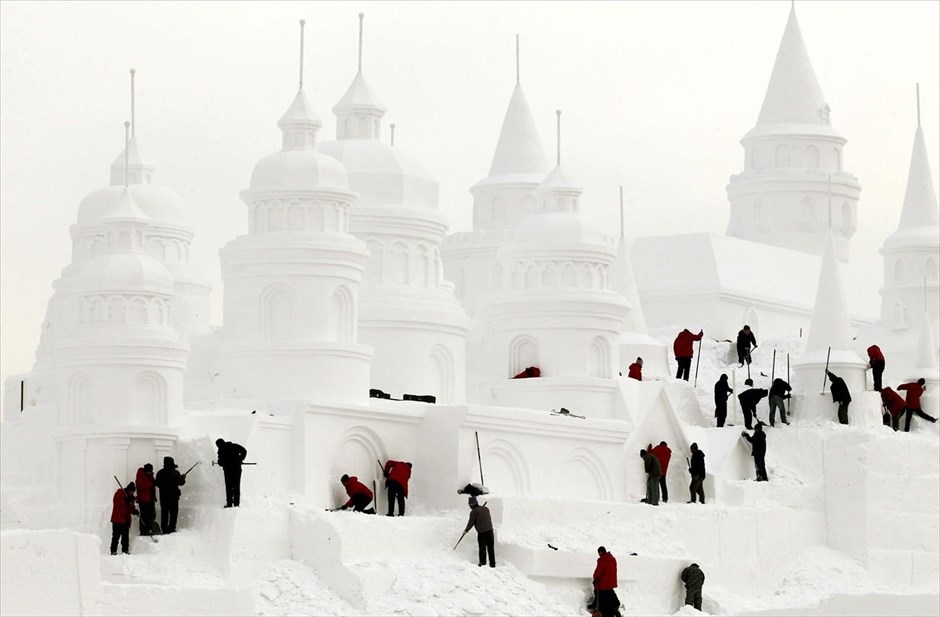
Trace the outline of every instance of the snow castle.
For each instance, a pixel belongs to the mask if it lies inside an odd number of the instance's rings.
[[[562,166],[561,111],[552,167],[517,74],[487,177],[473,185],[473,230],[451,234],[438,208],[438,183],[424,165],[381,136],[385,107],[363,77],[361,13],[358,71],[335,107],[336,140],[320,140],[323,125],[303,90],[303,66],[296,95],[279,121],[281,148],[258,161],[242,193],[248,229],[220,249],[224,298],[221,328],[208,325],[209,284],[189,260],[191,242],[179,196],[151,182],[155,167],[143,162],[135,134],[111,168],[111,185],[82,200],[72,234],[74,254],[54,286],[33,371],[5,381],[3,429],[3,613],[120,614],[140,596],[142,614],[254,614],[271,608],[294,571],[339,614],[492,614],[578,614],[599,543],[620,557],[620,592],[625,614],[673,614],[680,607],[675,580],[692,560],[707,571],[706,611],[723,614],[753,613],[797,578],[839,572],[863,583],[843,593],[771,607],[782,611],[851,611],[864,604],[876,612],[931,613],[940,593],[939,442],[935,425],[900,435],[881,425],[880,398],[867,384],[862,342],[876,339],[897,362],[890,376],[929,380],[925,410],[937,414],[938,208],[919,126],[900,228],[886,240],[882,320],[851,336],[862,320],[851,314],[842,272],[858,218],[859,182],[841,167],[842,150],[792,9],[757,124],[742,140],[746,166],[726,187],[732,210],[727,235],[635,239],[598,228],[580,213],[581,190]],[[107,557],[93,538],[105,536],[114,484],[166,455],[198,465],[184,487],[179,532],[156,543],[135,536],[131,557]],[[711,386],[722,372],[730,373],[738,394],[748,374],[763,388],[783,372],[775,349],[793,354],[791,426],[770,429],[769,483],[754,483],[750,452],[736,427],[714,428]],[[383,497],[381,464],[390,459],[414,462],[408,517],[401,519],[323,512],[345,500],[339,476],[353,473]],[[490,487],[501,568],[492,573],[465,568],[474,548],[449,546],[463,523],[464,502],[454,489],[478,480]],[[727,343],[709,340],[699,347],[695,383],[672,379],[667,352],[675,333],[694,322],[721,339],[748,321],[763,337],[750,368],[729,364]],[[222,510],[222,474],[212,466],[218,436],[243,444],[258,465],[243,475],[242,508]],[[774,289],[746,290],[728,257],[742,249],[788,263],[787,299]],[[638,451],[662,440],[673,449],[667,484],[672,500],[657,509],[640,503],[646,483]],[[693,442],[707,453],[706,506],[685,505],[689,476],[683,463]],[[854,395],[848,427],[835,425],[835,408],[821,387],[825,366],[845,379]],[[648,358],[642,382],[620,375],[638,354]],[[65,579],[69,588],[38,596],[30,591]],[[476,582],[444,600],[457,578]],[[493,599],[496,586],[527,600]],[[671,332],[660,341],[648,335],[646,324]],[[914,310],[922,288],[929,298],[924,313]],[[35,568],[43,554],[57,555],[54,563]],[[539,376],[515,378],[532,366]],[[432,396],[430,405],[405,395]]]

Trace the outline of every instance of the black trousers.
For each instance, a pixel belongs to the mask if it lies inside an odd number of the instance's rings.
[[[882,377],[885,367],[885,361],[871,361],[870,364],[871,364],[874,390],[881,391],[882,387]]]
[[[910,432],[911,421],[914,414],[922,418],[931,422],[936,422],[937,419],[924,412],[920,409],[906,408],[905,428],[905,432]]]
[[[757,476],[757,481],[768,481],[767,473],[765,466],[765,454],[761,454],[759,455],[754,455],[754,459]]]
[[[676,377],[678,379],[683,379],[687,381],[689,380],[690,370],[692,358],[688,357],[686,358],[676,358],[677,364],[678,365]]]
[[[240,482],[242,473],[242,469],[241,465],[237,465],[223,468],[226,493],[226,505],[238,507],[240,503]]]
[[[775,423],[775,411],[779,409],[781,422],[787,423],[786,409],[783,397],[775,396],[769,397],[769,422],[772,427]]]
[[[161,500],[161,525],[162,533],[166,534],[175,532],[176,528],[179,509],[179,501],[178,500],[169,501]]]
[[[396,500],[398,505],[399,516],[404,516],[405,512],[405,499],[404,488],[396,481],[387,479],[386,484],[388,503],[388,511],[387,516],[394,516],[394,507]]]
[[[693,476],[689,487],[691,498],[690,496],[690,502],[695,503],[697,496],[703,505],[705,502],[705,498],[703,484],[705,478],[700,476]]]
[[[614,589],[608,589],[595,592],[596,605],[596,609],[604,617],[614,617],[619,614],[619,608],[621,604],[617,595]]]
[[[153,535],[153,527],[156,516],[155,502],[139,502],[139,527],[140,535]]]
[[[353,507],[354,511],[363,512],[369,514],[375,514],[374,508],[370,508],[366,509],[367,506],[372,503],[372,499],[363,494],[358,494],[353,499]]]
[[[687,587],[686,594],[685,604],[693,606],[696,610],[701,610],[702,602],[702,590],[701,586],[697,586],[693,587]]]
[[[479,565],[482,566],[486,564],[488,555],[490,567],[495,567],[495,539],[494,530],[478,532],[477,536],[479,553]]]
[[[122,553],[129,554],[129,535],[130,523],[112,523],[112,535],[110,547],[110,552],[115,555],[117,548],[119,538],[120,540]]]
[[[662,475],[659,480],[659,484],[661,495],[661,499],[664,503],[668,501],[668,491],[667,487],[666,476]]]
[[[848,412],[849,402],[839,402],[838,407],[837,414],[839,423],[844,425],[848,425]]]
[[[660,500],[659,490],[661,477],[654,477],[647,475],[647,481],[646,502],[651,505],[658,505]]]
[[[737,349],[739,364],[751,364],[751,358],[750,351],[749,347],[738,346]]]
[[[717,422],[717,427],[723,427],[725,423],[727,416],[727,400],[723,401],[716,401],[716,406],[715,415]]]
[[[742,410],[746,429],[751,430],[752,428],[752,420],[753,416],[756,416],[756,408],[746,406],[742,404]]]

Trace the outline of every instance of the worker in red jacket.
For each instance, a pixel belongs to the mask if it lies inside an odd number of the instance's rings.
[[[694,341],[700,341],[703,337],[703,330],[696,335],[691,333],[688,329],[685,329],[678,334],[674,342],[674,353],[678,367],[676,377],[688,381],[690,372],[692,356],[694,355],[693,346]]]
[[[388,501],[388,511],[387,516],[394,516],[394,505],[397,500],[398,505],[399,516],[404,516],[405,510],[405,499],[408,495],[408,483],[410,479],[412,470],[412,463],[392,460],[388,460],[384,467],[383,473],[386,480],[386,485]]]
[[[882,387],[882,377],[885,367],[885,359],[883,353],[877,345],[872,345],[867,348],[867,352],[869,359],[869,366],[872,370],[874,390],[881,391]]]
[[[134,482],[130,482],[126,487],[117,489],[114,494],[111,518],[112,528],[112,535],[110,547],[110,555],[116,555],[119,538],[123,554],[129,554],[129,531],[133,515],[139,513],[134,505],[136,487]]]
[[[339,509],[344,510],[353,507],[354,511],[361,512],[368,514],[375,514],[374,508],[370,507],[366,509],[373,500],[373,493],[370,489],[360,482],[356,476],[349,476],[345,474],[341,477],[341,481],[350,499]]]
[[[593,585],[595,593],[595,597],[593,605],[589,607],[602,617],[613,617],[619,614],[620,601],[615,591],[617,584],[617,562],[613,555],[602,546],[597,549],[599,555],[593,577]]]
[[[633,362],[628,368],[628,378],[634,379],[642,382],[642,375],[643,359],[639,356],[634,364]]]
[[[671,457],[672,452],[665,441],[661,441],[660,444],[654,447],[650,444],[647,449],[659,462],[661,467],[661,475],[659,479],[662,500],[664,503],[668,502],[668,492],[666,478],[667,470]]]
[[[141,536],[149,535],[153,535],[153,527],[155,522],[156,488],[153,468],[152,464],[148,463],[137,470],[135,481],[137,490],[140,514],[139,519],[139,532]]]
[[[880,391],[883,407],[888,411],[883,416],[883,421],[885,426],[891,426],[894,431],[898,431],[900,418],[905,410],[905,400],[895,391],[889,387],[885,387]]]
[[[925,391],[926,381],[923,377],[916,382],[911,382],[899,385],[898,390],[906,390],[906,407],[905,432],[909,432],[912,418],[915,414],[933,423],[937,423],[937,419],[924,412],[921,407],[921,397]]]

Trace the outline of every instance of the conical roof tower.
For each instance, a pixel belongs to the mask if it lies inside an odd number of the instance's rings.
[[[857,205],[860,189],[857,179],[842,168],[843,150],[846,141],[830,124],[830,110],[816,76],[798,22],[795,7],[791,9],[756,124],[740,141],[745,150],[745,166],[741,173],[732,177],[727,189],[732,209],[726,235],[820,255],[825,251],[830,235],[829,219],[834,223],[832,228],[837,256],[844,261],[849,257],[849,241],[857,228]]]

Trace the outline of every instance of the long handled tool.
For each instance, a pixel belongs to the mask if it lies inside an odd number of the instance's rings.
[[[186,472],[182,474],[184,478],[189,472],[190,472],[198,465],[202,462],[201,461],[197,461],[196,463],[189,468]]]
[[[787,383],[790,384],[790,355],[788,351],[787,356]],[[790,405],[790,397],[786,399],[787,410],[788,416],[791,412]]]
[[[457,547],[468,532],[469,531],[464,531],[460,538],[453,548],[452,550],[456,550]]]
[[[125,497],[127,493],[125,488],[118,479],[115,474],[113,477],[121,490],[125,492]],[[148,526],[151,532],[149,536],[154,543],[158,543],[158,541],[152,534],[152,523]]]
[[[827,356],[825,369],[824,380],[822,388],[821,394],[825,395],[825,389],[828,377],[828,373],[829,373],[828,369],[830,358],[831,346],[827,348]]]
[[[697,378],[699,371],[699,366],[701,355],[702,339],[699,339],[698,344],[698,352],[696,358],[696,366],[694,380],[693,384],[693,388],[697,386]]]
[[[481,485],[485,486],[483,475],[482,463],[480,447],[479,442],[479,436],[477,431],[475,431],[476,448],[478,457],[479,470],[480,470]]]

